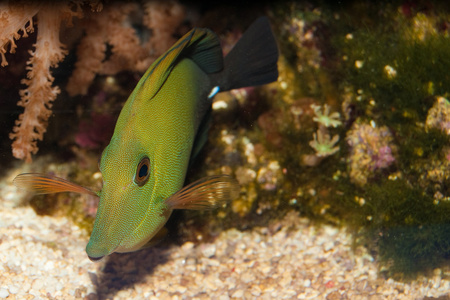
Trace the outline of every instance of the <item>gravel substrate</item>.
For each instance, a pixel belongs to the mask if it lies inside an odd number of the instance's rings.
[[[129,254],[113,255],[98,263],[89,261],[84,251],[87,239],[83,231],[66,219],[37,216],[30,207],[9,207],[2,205],[0,209],[0,298],[17,299],[219,299],[417,299],[444,296],[450,290],[450,281],[441,279],[439,269],[434,278],[418,280],[408,284],[377,278],[376,264],[363,248],[351,251],[351,237],[343,231],[327,226],[316,229],[306,221],[291,213],[281,224],[279,230],[272,235],[266,227],[246,232],[231,230],[224,232],[212,243],[195,245],[189,242],[180,246],[161,246]]]

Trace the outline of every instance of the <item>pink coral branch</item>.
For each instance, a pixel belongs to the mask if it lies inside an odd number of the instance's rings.
[[[27,64],[28,73],[27,78],[22,80],[23,84],[27,85],[26,89],[20,91],[21,99],[17,105],[24,107],[24,113],[20,115],[16,122],[10,137],[13,141],[12,146],[13,152],[13,156],[20,159],[25,159],[26,162],[32,162],[31,154],[35,154],[38,150],[37,141],[43,138],[51,112],[52,103],[61,90],[56,86],[52,86],[54,79],[50,71],[50,67],[57,67],[58,63],[63,60],[67,52],[59,39],[60,24],[63,19],[67,18],[67,14],[71,12],[67,2],[54,5],[50,4],[39,10],[37,14],[37,19],[39,25],[35,47],[35,51],[30,51],[31,57]]]
[[[107,22],[107,15],[103,13],[98,15],[96,18],[92,17],[92,13],[88,13],[84,22],[85,31],[86,35],[81,40],[77,48],[77,53],[78,59],[75,65],[75,69],[72,74],[66,87],[66,89],[70,96],[74,96],[78,94],[86,95],[89,87],[96,75],[102,69],[102,62],[105,58],[106,44],[105,45],[106,28],[99,26],[103,22]]]
[[[86,95],[89,87],[97,74],[103,74],[112,75],[124,70],[133,70],[138,61],[148,56],[147,52],[141,45],[138,37],[135,31],[127,22],[127,17],[131,13],[139,10],[139,6],[135,3],[119,3],[112,6],[105,7],[100,14],[94,13],[87,13],[82,25],[85,29],[85,35],[81,40],[77,50],[78,60],[75,65],[75,69],[68,83],[66,88],[70,96],[74,96],[78,94]],[[105,61],[106,46],[108,43],[111,47],[112,55]]]
[[[8,64],[5,55],[9,44],[10,48],[10,53],[14,53],[16,48],[15,40],[17,40],[21,37],[18,31],[22,30],[23,34],[23,37],[27,37],[29,33],[33,32],[33,23],[32,18],[39,10],[40,5],[34,3],[27,5],[0,3],[0,28],[2,29],[0,32],[0,54],[2,59],[1,66],[7,66]]]
[[[148,28],[152,29],[153,36],[148,42],[147,49],[151,49],[157,57],[169,48],[176,40],[172,36],[174,28],[178,27],[180,25],[180,21],[185,17],[185,11],[175,0],[168,0],[166,1],[149,1],[144,4],[146,14],[145,14],[143,23]]]

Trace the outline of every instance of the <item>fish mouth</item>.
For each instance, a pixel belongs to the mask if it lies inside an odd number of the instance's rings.
[[[103,257],[104,259],[104,256],[96,257],[92,257],[88,255],[88,258],[93,262],[97,262],[101,260]]]

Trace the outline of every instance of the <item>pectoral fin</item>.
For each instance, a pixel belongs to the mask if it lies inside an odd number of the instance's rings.
[[[198,210],[211,209],[222,205],[236,198],[239,194],[239,185],[235,179],[228,175],[216,175],[203,178],[192,183],[183,188],[164,201],[173,209],[187,209]]]
[[[31,191],[37,194],[46,194],[64,192],[72,192],[97,196],[99,195],[93,191],[89,189],[76,184],[62,178],[46,174],[34,173],[23,173],[15,177],[12,183],[18,187],[18,188],[26,190]]]

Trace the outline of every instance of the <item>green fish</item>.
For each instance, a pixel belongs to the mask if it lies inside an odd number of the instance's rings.
[[[139,82],[122,109],[109,145],[103,151],[99,167],[103,177],[103,188],[97,193],[58,177],[32,173],[20,174],[13,180],[17,186],[39,193],[72,192],[91,194],[100,197],[98,209],[92,233],[86,248],[87,255],[93,262],[115,252],[121,253],[135,251],[153,244],[165,234],[164,226],[174,209],[208,209],[222,205],[239,195],[239,184],[229,175],[210,176],[183,187],[189,163],[198,153],[206,141],[211,117],[212,99],[217,92],[274,82],[278,77],[277,63],[278,49],[267,17],[261,17],[252,24],[224,59],[218,36],[208,29],[195,28],[186,34],[150,66]]]

